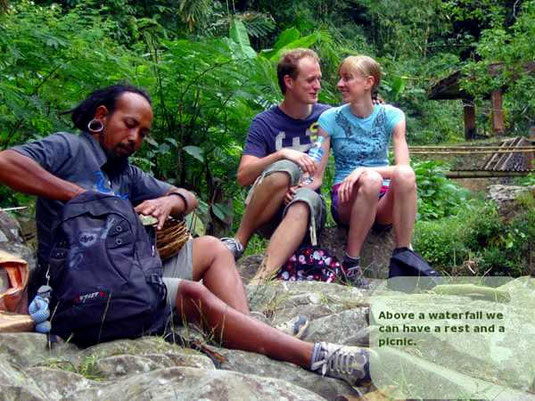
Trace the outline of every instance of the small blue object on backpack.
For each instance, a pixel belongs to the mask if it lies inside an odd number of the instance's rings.
[[[50,285],[53,289],[50,307],[53,312],[51,332],[80,346],[87,346],[106,341],[122,338],[134,338],[146,334],[162,333],[169,311],[166,302],[166,288],[162,280],[162,263],[130,202],[109,194],[87,191],[74,198],[65,205],[61,220],[54,230],[54,242],[49,259]]]
[[[45,334],[50,332],[51,326],[50,322],[47,320],[50,316],[49,301],[49,297],[42,296],[38,290],[38,295],[36,295],[30,304],[28,310],[30,317],[34,320],[35,324],[35,330],[36,332]],[[39,289],[43,288],[43,286]]]

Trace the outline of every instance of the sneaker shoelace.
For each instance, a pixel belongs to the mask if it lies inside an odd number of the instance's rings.
[[[359,287],[367,288],[368,284],[367,280],[365,279],[361,268],[359,264],[355,266],[351,267],[345,269],[344,272],[346,279],[349,280],[355,285]]]
[[[321,367],[321,372],[323,376],[329,371],[342,373],[345,374],[352,374],[355,369],[352,363],[355,357],[351,352],[345,352],[341,351],[342,347],[342,346],[330,350],[326,347],[322,347],[325,354],[323,358],[319,361],[314,364],[313,369],[316,370]]]
[[[362,272],[359,265],[355,265],[357,266],[350,267],[346,269],[346,275],[348,278],[352,278],[352,279],[359,276],[362,276]]]

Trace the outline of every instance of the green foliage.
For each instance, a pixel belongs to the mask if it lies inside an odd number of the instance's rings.
[[[491,0],[371,1],[284,0],[276,2],[263,0],[232,2],[210,1],[67,0],[55,4],[50,0],[0,2],[0,150],[53,132],[70,129],[68,118],[57,113],[71,108],[93,89],[124,80],[146,88],[153,97],[155,119],[153,133],[133,162],[162,179],[194,190],[202,198],[196,232],[210,231],[217,221],[234,219],[234,230],[244,211],[245,190],[237,186],[235,177],[249,123],[255,114],[281,100],[273,66],[283,51],[297,47],[313,47],[322,58],[323,83],[320,101],[336,104],[341,100],[336,86],[338,65],[347,54],[370,54],[379,60],[385,73],[380,94],[390,103],[394,102],[406,112],[409,143],[428,144],[457,141],[464,138],[461,101],[429,102],[426,93],[431,79],[439,79],[467,64],[464,89],[478,96],[506,83],[510,86],[503,99],[508,127],[514,132],[525,134],[535,115],[533,95],[534,78],[522,66],[534,59],[534,0],[495,2]],[[489,205],[463,211],[468,195],[444,177],[444,166],[422,161],[414,164],[418,180],[419,204],[418,240],[432,261],[448,268],[472,261],[478,273],[504,268],[513,269],[519,255],[529,253],[526,239],[533,238],[533,214],[523,214],[516,223],[502,222]],[[1,187],[0,207],[27,204],[31,199]],[[489,66],[499,61],[505,67],[495,75],[489,74]],[[249,249],[259,252],[266,242],[254,239]],[[326,184],[332,182],[332,161],[326,172]],[[534,180],[529,176],[522,182],[529,185]],[[483,123],[490,124],[485,114]]]
[[[516,185],[527,186],[534,186],[535,184],[535,173],[530,173],[525,176],[516,178],[514,182]]]
[[[383,52],[389,54],[393,59],[409,57],[426,57],[428,53],[430,42],[440,34],[444,33],[448,27],[445,15],[440,12],[443,6],[441,0],[418,0],[409,2],[392,0],[382,1],[363,0],[358,2],[365,7],[367,14],[371,20],[372,39],[378,48]]]
[[[237,19],[233,19],[230,26],[230,37],[237,45],[238,43],[240,53],[247,57],[252,58],[256,56],[256,52],[251,48],[249,38],[246,27],[243,22]]]
[[[533,74],[533,60],[535,60],[535,43],[533,39],[535,35],[535,1],[524,2],[515,15],[514,22],[511,26],[507,26],[504,21],[505,17],[503,13],[497,12],[490,27],[481,32],[481,38],[476,47],[478,57],[477,61],[471,61],[463,69],[467,77],[462,83],[462,88],[474,96],[481,97],[496,89],[507,88],[504,97],[504,109],[508,117],[506,122],[511,131],[518,131],[514,134],[525,135],[534,122],[535,104],[532,93],[535,86],[535,78]]]
[[[306,48],[311,47],[320,37],[320,32],[302,37],[301,34],[295,27],[293,27],[282,32],[274,45],[273,49],[263,50],[260,55],[275,63],[279,60],[283,52],[296,48]]]
[[[519,208],[514,218],[507,220],[500,216],[494,203],[480,201],[474,201],[457,215],[434,221],[419,221],[416,226],[414,238],[415,248],[432,264],[449,274],[502,275],[516,276],[529,274],[531,248],[535,238],[535,198],[530,194],[516,200]]]
[[[262,57],[258,57],[249,44],[249,39],[243,23],[235,19],[230,26],[230,38],[195,40],[185,39],[169,41],[147,38],[146,42],[151,58],[140,81],[145,87],[153,88],[155,116],[152,136],[140,154],[137,162],[149,167],[154,174],[166,180],[192,189],[208,202],[212,218],[228,220],[234,213],[223,205],[225,199],[239,191],[235,176],[249,124],[254,115],[278,99],[278,90],[274,81],[272,64]]]
[[[418,218],[422,220],[428,220],[439,219],[457,214],[460,209],[466,206],[468,197],[468,191],[455,184],[453,181],[447,179],[444,174],[445,168],[441,163],[434,161],[413,162],[413,167],[416,175],[418,194]]]
[[[30,208],[33,208],[33,197],[28,195],[17,192],[12,191],[11,189],[6,186],[0,185],[0,208],[5,208],[16,207],[22,205],[30,206]]]
[[[21,2],[7,14],[0,16],[0,46],[3,55],[0,64],[0,150],[59,129],[65,129],[66,121],[55,113],[73,107],[73,101],[80,99],[80,94],[100,86],[135,76],[134,69],[135,65],[131,53],[112,41],[108,34],[110,27],[96,15],[87,10],[77,9],[64,15],[58,6],[47,7],[38,7],[26,2]],[[99,47],[92,44],[99,43]]]
[[[415,248],[433,266],[440,267],[444,270],[461,265],[463,261],[468,260],[470,255],[469,249],[463,241],[467,228],[465,224],[459,224],[459,217],[448,217],[437,220],[427,221],[417,221],[413,240]]]

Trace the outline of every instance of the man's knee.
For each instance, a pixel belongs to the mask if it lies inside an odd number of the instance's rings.
[[[287,212],[285,218],[300,221],[308,221],[310,214],[310,207],[306,202],[302,201],[296,201],[289,206]]]
[[[295,213],[300,215],[298,216],[306,221],[310,221],[310,217],[313,216],[316,223],[316,229],[321,230],[325,221],[326,210],[323,198],[316,192],[308,188],[301,188],[297,190],[293,200],[287,207],[285,214],[287,215],[292,208],[296,205]]]
[[[196,251],[209,257],[209,260],[213,261],[215,258],[223,256],[233,257],[233,256],[228,247],[224,245],[222,241],[218,238],[208,235],[206,235],[194,240],[198,243]]]
[[[271,176],[275,174],[285,174],[287,179],[289,179],[288,185],[291,186],[297,185],[300,179],[302,174],[299,166],[295,163],[289,160],[280,160],[274,163],[273,163],[266,168],[263,173],[264,179]]]
[[[405,189],[416,189],[416,179],[415,174],[413,169],[409,166],[401,165],[403,166],[396,166],[393,173],[392,178],[392,184],[394,188],[397,187]]]
[[[202,284],[194,281],[182,280],[180,285],[177,298],[178,298],[186,302],[192,302],[196,304],[202,303],[207,304],[209,297],[209,290]]]
[[[225,253],[230,252],[226,246],[222,243],[220,239],[210,235],[206,235],[199,238],[202,239],[202,243],[203,251],[209,253],[217,254],[218,253]]]
[[[264,177],[261,183],[255,190],[256,191],[263,190],[261,191],[278,192],[287,191],[291,183],[291,179],[288,173],[282,172],[274,172]]]

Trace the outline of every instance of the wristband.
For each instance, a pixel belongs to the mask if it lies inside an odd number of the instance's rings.
[[[185,206],[184,213],[188,212],[189,206],[186,196],[184,194],[177,192],[170,192],[167,196],[175,195],[179,197],[183,200]]]

